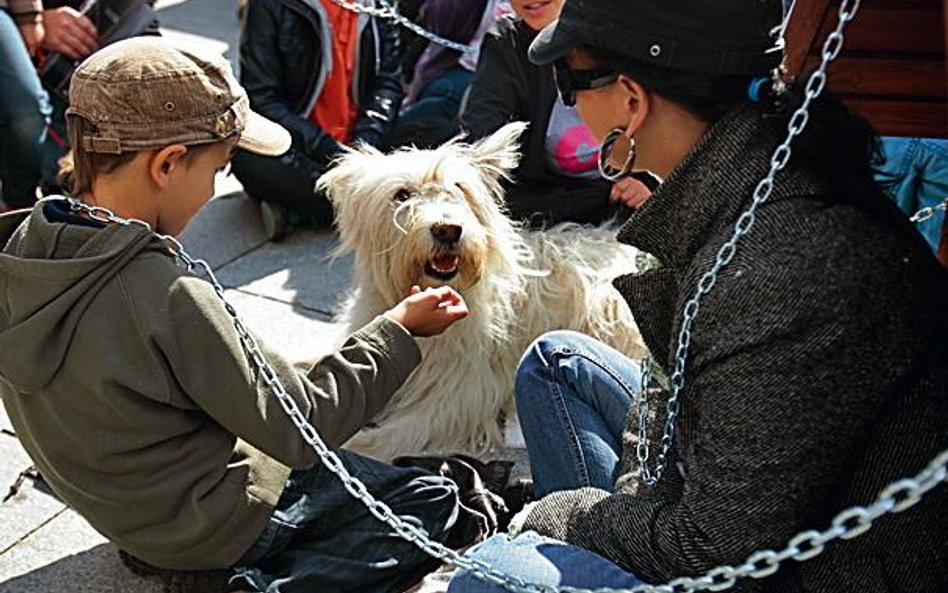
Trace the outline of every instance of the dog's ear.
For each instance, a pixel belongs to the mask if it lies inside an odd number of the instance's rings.
[[[381,152],[370,146],[361,144],[354,147],[344,147],[344,152],[339,156],[335,158],[331,167],[319,177],[315,185],[315,191],[326,196],[338,211],[341,202],[351,195],[356,183],[363,178],[371,159],[381,156]]]
[[[489,136],[472,145],[472,153],[474,163],[496,179],[507,176],[516,168],[520,158],[520,150],[519,139],[528,126],[526,122],[512,122],[504,126]]]

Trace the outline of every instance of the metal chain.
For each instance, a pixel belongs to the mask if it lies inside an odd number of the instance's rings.
[[[919,502],[929,491],[948,479],[948,450],[943,451],[931,461],[927,467],[913,478],[901,479],[884,488],[870,507],[852,507],[837,515],[825,531],[805,531],[793,537],[782,551],[762,550],[754,553],[739,565],[722,565],[698,577],[682,577],[661,585],[642,584],[629,589],[558,587],[526,582],[518,577],[502,573],[481,561],[461,554],[429,538],[420,528],[406,522],[370,493],[363,483],[349,473],[339,458],[320,438],[261,351],[254,337],[247,329],[236,310],[226,299],[223,288],[207,261],[190,256],[175,237],[154,232],[148,223],[134,219],[123,219],[104,208],[85,204],[70,198],[71,211],[85,213],[89,218],[105,223],[140,226],[152,233],[163,243],[179,265],[190,273],[205,276],[231,318],[241,344],[258,375],[273,393],[304,439],[316,452],[321,463],[339,478],[347,491],[368,509],[371,514],[390,527],[402,538],[418,547],[432,557],[467,571],[482,581],[501,586],[515,593],[689,593],[708,590],[719,591],[730,588],[742,577],[763,578],[776,572],[782,562],[791,559],[802,562],[820,554],[827,543],[837,539],[849,539],[862,534],[872,527],[874,521],[883,515],[903,511]],[[643,385],[650,381],[650,369],[646,365],[643,369]]]
[[[435,558],[467,571],[482,581],[501,586],[515,593],[687,593],[706,590],[719,591],[732,587],[742,577],[762,578],[774,574],[785,560],[805,561],[819,555],[828,543],[837,539],[849,539],[865,533],[881,515],[900,512],[914,505],[929,491],[948,479],[948,450],[943,451],[918,475],[895,482],[886,487],[869,507],[852,507],[837,515],[825,531],[805,531],[792,538],[782,551],[762,550],[750,555],[742,565],[721,565],[698,577],[681,577],[663,585],[644,584],[628,589],[558,587],[526,582],[515,576],[505,574],[478,560],[465,556],[431,539],[419,528],[406,522],[385,504],[370,494],[364,484],[350,474],[336,454],[324,443],[288,392],[233,306],[226,300],[222,286],[205,260],[192,258],[175,237],[155,233],[183,268],[190,272],[206,276],[233,321],[239,339],[255,370],[275,396],[304,439],[316,452],[322,464],[340,478],[344,488],[374,516],[390,527],[401,537]],[[804,102],[790,119],[788,139],[773,153],[770,174],[756,187],[752,205],[738,220],[733,238],[719,251],[715,266],[700,280],[698,291],[685,307],[685,317],[676,355],[676,371],[672,378],[672,394],[667,407],[671,420],[677,415],[677,394],[684,383],[684,362],[687,356],[691,324],[698,311],[700,298],[710,292],[720,270],[733,256],[737,240],[752,227],[756,208],[771,195],[775,173],[785,166],[790,156],[789,142],[805,128],[810,102],[819,95],[826,83],[826,65],[839,54],[842,42],[842,29],[858,10],[859,0],[855,0],[851,10],[849,1],[845,0],[840,8],[840,23],[824,44],[822,66],[809,78]],[[101,222],[125,225],[139,225],[152,232],[150,225],[140,220],[119,218],[106,209],[70,199],[71,209]],[[672,432],[667,421],[655,478],[660,477]],[[646,364],[643,368],[643,379],[650,375]]]
[[[471,45],[464,44],[444,38],[427,30],[399,13],[396,7],[387,0],[377,0],[380,8],[346,0],[331,0],[336,4],[346,10],[384,20],[390,20],[399,25],[412,31],[418,35],[430,41],[451,49],[468,54],[476,52],[477,48]]]
[[[930,219],[936,215],[937,211],[948,211],[948,197],[945,197],[941,203],[934,206],[921,208],[921,209],[909,218],[910,222],[917,223],[921,223]]]
[[[671,379],[664,426],[660,442],[660,450],[654,470],[649,467],[647,458],[639,458],[643,482],[650,486],[658,482],[666,467],[668,453],[673,444],[676,422],[679,414],[680,402],[679,397],[685,383],[685,369],[692,337],[692,326],[700,308],[701,299],[709,293],[715,284],[721,269],[733,259],[739,240],[748,233],[755,221],[757,209],[771,196],[776,174],[786,166],[792,154],[791,143],[805,128],[809,119],[809,106],[824,90],[827,80],[826,70],[828,66],[839,54],[843,46],[845,26],[854,18],[859,8],[860,0],[843,0],[839,10],[839,18],[836,28],[828,36],[823,45],[820,66],[810,76],[806,85],[804,100],[789,119],[787,137],[775,150],[771,158],[769,172],[756,186],[751,205],[736,221],[733,235],[719,250],[712,268],[703,275],[694,294],[685,305],[675,358],[675,366]],[[647,436],[647,429],[640,413],[639,420],[639,434]]]

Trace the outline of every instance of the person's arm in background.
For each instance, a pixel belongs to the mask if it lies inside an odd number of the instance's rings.
[[[373,73],[364,98],[359,110],[359,116],[352,134],[353,143],[361,142],[377,147],[386,140],[395,122],[404,95],[401,84],[401,67],[402,53],[398,26],[387,20],[376,19],[369,25],[376,27],[378,32],[378,70]]]
[[[489,33],[484,39],[481,49],[476,72],[470,87],[466,103],[460,117],[462,129],[467,132],[471,140],[476,140],[486,137],[512,121],[530,119],[525,108],[525,98],[521,90],[526,78],[516,58],[515,37],[511,26],[504,34]]]
[[[274,0],[255,0],[248,4],[246,18],[240,37],[240,74],[242,86],[247,90],[252,108],[264,116],[280,124],[290,132],[294,147],[316,163],[327,163],[342,150],[342,146],[316,124],[292,110],[280,85],[280,73],[283,69],[284,57],[279,51],[278,26],[279,3]]]

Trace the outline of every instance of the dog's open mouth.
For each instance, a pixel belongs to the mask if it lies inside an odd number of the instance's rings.
[[[435,256],[428,261],[425,265],[425,273],[431,277],[443,281],[448,281],[457,276],[460,257],[457,253],[443,253]]]

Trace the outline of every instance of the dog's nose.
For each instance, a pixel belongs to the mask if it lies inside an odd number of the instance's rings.
[[[459,241],[462,233],[462,228],[460,225],[440,223],[432,226],[431,228],[431,232],[433,236],[437,241],[447,243],[453,243]]]

